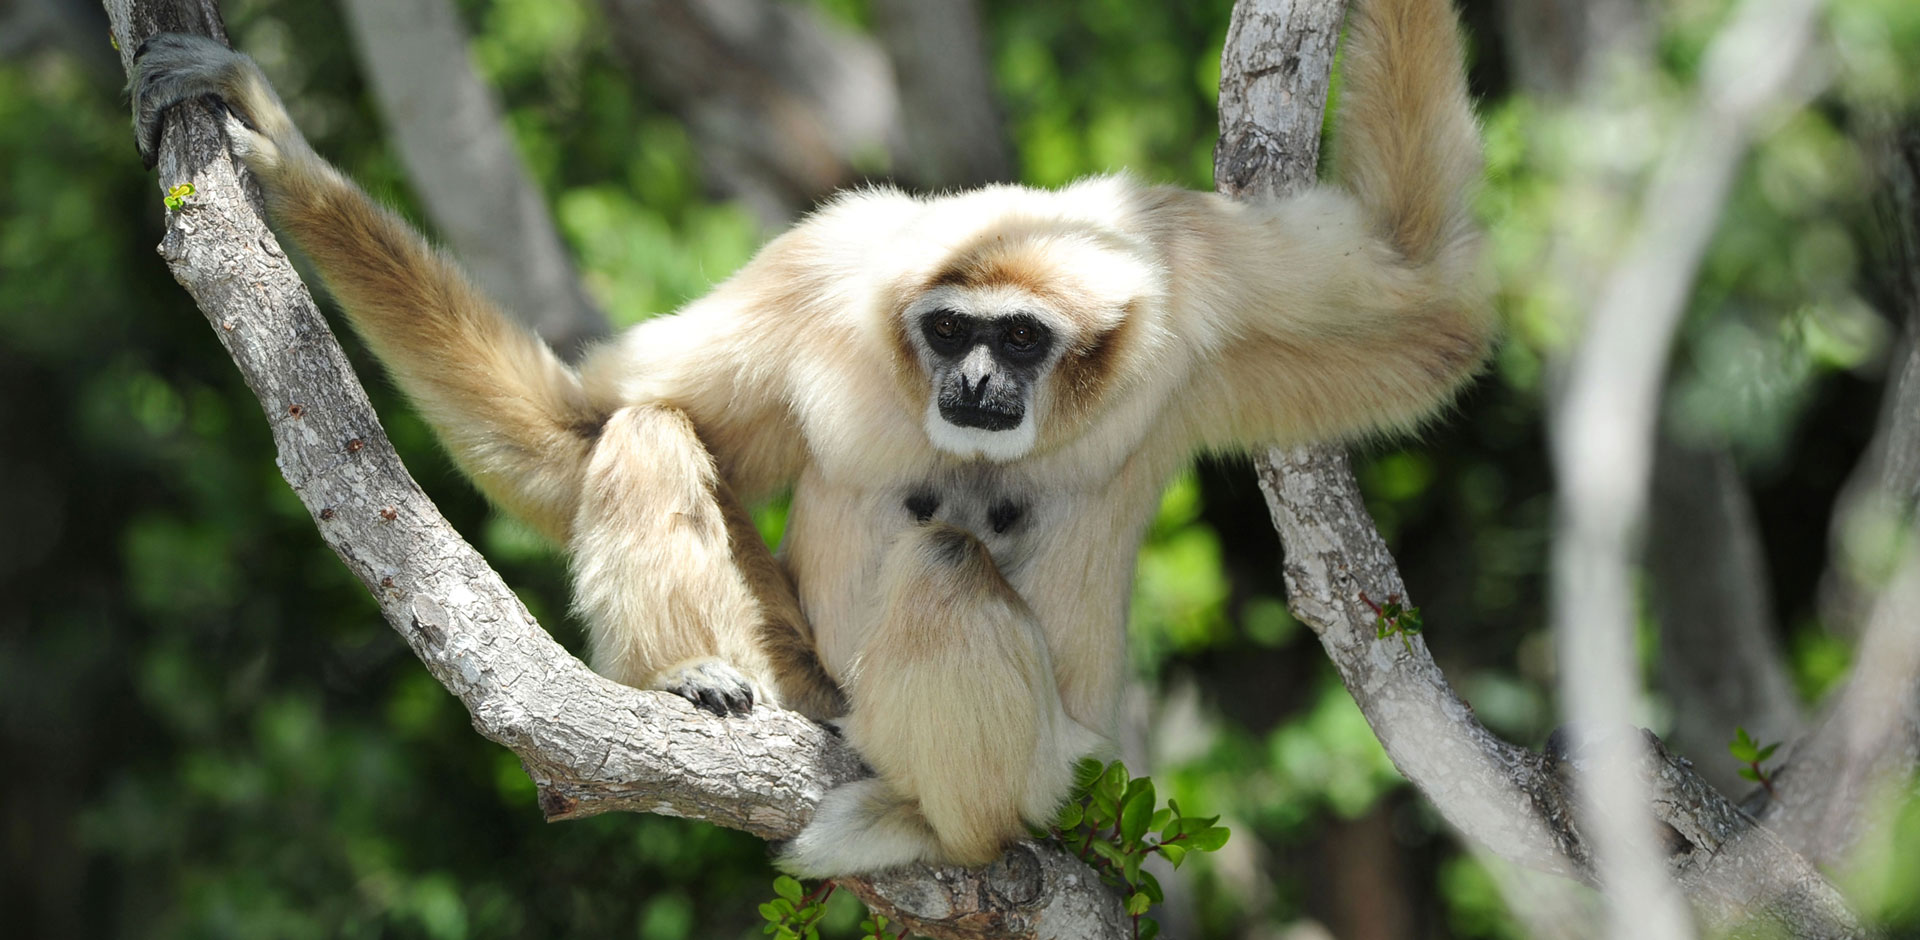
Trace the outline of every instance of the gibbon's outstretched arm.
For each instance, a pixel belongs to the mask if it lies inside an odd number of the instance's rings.
[[[1171,295],[1212,334],[1213,347],[1179,416],[1189,441],[1212,448],[1344,438],[1379,430],[1409,430],[1444,405],[1482,363],[1497,331],[1470,206],[1483,172],[1477,130],[1467,97],[1458,29],[1449,0],[1358,0],[1342,58],[1343,83],[1333,145],[1335,186],[1320,186],[1296,197],[1269,203],[1240,202],[1209,194],[1154,190],[1147,215],[1168,262]]]
[[[758,699],[781,702],[819,718],[840,712],[840,693],[820,669],[792,586],[714,466],[714,460],[685,414],[667,405],[639,408],[590,399],[579,378],[537,337],[494,307],[457,268],[393,213],[381,207],[311,149],[253,60],[204,37],[163,33],[137,51],[133,89],[137,143],[151,166],[169,107],[192,98],[213,97],[227,110],[230,142],[264,188],[272,217],[313,259],[332,294],[468,475],[495,503],[571,549],[578,609],[588,622],[595,669],[629,685],[670,691],[714,712],[741,712]]]
[[[306,251],[355,327],[450,449],[459,465],[493,501],[557,541],[566,542],[572,527],[583,469],[604,414],[590,406],[575,375],[536,336],[498,311],[456,267],[392,212],[381,207],[311,149],[254,61],[209,38],[161,33],[138,49],[133,87],[137,141],[149,166],[155,160],[167,108],[209,95],[226,107],[229,140],[263,187],[273,219]]]

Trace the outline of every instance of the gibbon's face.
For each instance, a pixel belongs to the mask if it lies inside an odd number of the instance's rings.
[[[1092,431],[1104,409],[1143,367],[1144,335],[1154,332],[1140,321],[1163,291],[1155,265],[1101,228],[1071,220],[1020,218],[988,228],[951,251],[929,276],[908,289],[890,327],[896,344],[898,377],[909,403],[920,407],[926,439],[938,450],[960,458],[1011,462],[1064,444]]]
[[[1038,421],[1036,394],[1053,365],[1057,343],[1055,332],[1036,312],[1020,309],[984,311],[937,303],[918,315],[916,327],[931,383],[926,420],[927,435],[937,448],[961,456],[981,456],[997,460],[1015,460],[1033,449]]]

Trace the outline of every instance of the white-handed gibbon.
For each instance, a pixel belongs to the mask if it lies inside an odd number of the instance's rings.
[[[151,162],[169,106],[205,95],[225,103],[233,146],[263,186],[273,218],[312,258],[340,305],[474,481],[498,504],[569,548],[596,669],[626,684],[671,691],[722,714],[769,702],[834,717],[878,776],[833,790],[780,860],[793,873],[830,877],[924,860],[980,865],[1058,809],[1077,758],[1102,748],[1113,732],[1125,661],[1125,623],[1138,546],[1164,487],[1197,450],[1343,438],[1414,426],[1443,406],[1480,365],[1495,334],[1468,205],[1480,172],[1477,134],[1465,91],[1456,25],[1448,0],[1359,0],[1347,45],[1334,186],[1258,204],[1109,176],[1049,192],[1010,185],[926,198],[879,187],[841,195],[762,249],[745,268],[685,309],[640,324],[571,367],[478,294],[456,267],[312,151],[253,62],[205,38],[159,35],[140,48],[133,90],[138,143]],[[740,506],[791,486],[793,504],[779,559],[765,549]]]

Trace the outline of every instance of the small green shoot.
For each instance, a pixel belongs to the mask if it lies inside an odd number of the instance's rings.
[[[1359,599],[1375,613],[1376,638],[1381,639],[1397,636],[1409,653],[1413,652],[1410,637],[1420,634],[1423,629],[1423,619],[1420,609],[1416,606],[1402,604],[1398,595],[1389,595],[1386,604],[1376,604],[1363,591]]]
[[[1736,738],[1728,744],[1728,748],[1733,757],[1747,765],[1738,771],[1742,778],[1760,784],[1771,798],[1777,798],[1771,775],[1763,767],[1780,745],[1777,741],[1763,747],[1745,731],[1744,727],[1736,727]]]
[[[195,193],[195,186],[190,183],[181,183],[169,189],[163,201],[168,211],[178,211],[186,205],[187,198]]]

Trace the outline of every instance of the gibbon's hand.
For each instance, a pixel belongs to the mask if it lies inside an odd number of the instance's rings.
[[[259,78],[258,66],[249,58],[210,38],[186,34],[162,33],[143,41],[134,54],[134,74],[130,83],[137,148],[147,169],[155,167],[168,109],[187,101],[204,98],[250,130],[259,131],[251,116],[236,110],[232,103],[241,98],[234,92],[245,82]]]

